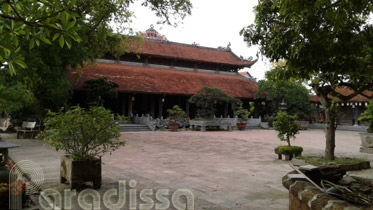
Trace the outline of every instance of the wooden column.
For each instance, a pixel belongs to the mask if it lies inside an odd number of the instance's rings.
[[[154,97],[156,97],[154,95],[150,95],[150,112],[153,118],[154,116],[155,118],[155,102],[153,101],[155,101]]]
[[[190,117],[190,104],[188,98],[186,98],[186,111],[187,117]]]
[[[131,116],[132,114],[133,108],[133,104],[132,97],[134,97],[134,95],[133,94],[129,94],[128,97],[128,116]]]
[[[142,96],[142,110],[143,110],[142,112],[144,113],[141,113],[145,115],[149,113],[148,106],[148,95],[144,94]]]
[[[163,115],[163,103],[162,99],[165,98],[161,95],[159,95],[158,100],[158,105],[159,103],[158,110],[158,118],[161,118]]]
[[[226,118],[228,114],[228,106],[229,104],[228,103],[224,103],[224,118]]]
[[[119,94],[120,99],[121,103],[120,104],[121,108],[120,106],[120,111],[121,115],[126,115],[126,106],[127,100],[126,102],[127,95],[123,93],[121,93],[122,94]]]

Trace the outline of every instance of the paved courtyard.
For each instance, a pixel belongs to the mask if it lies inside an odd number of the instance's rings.
[[[279,141],[274,130],[253,130],[226,132],[197,132],[193,131],[173,132],[166,131],[122,133],[121,139],[127,142],[126,146],[103,158],[103,184],[101,193],[110,188],[116,188],[119,179],[128,182],[135,179],[137,186],[128,189],[136,189],[138,194],[142,189],[154,189],[153,200],[157,203],[154,194],[160,189],[169,189],[171,195],[178,189],[189,189],[194,195],[195,209],[288,209],[288,197],[287,190],[281,185],[281,178],[291,169],[287,162],[278,160],[273,150],[275,146],[285,143]],[[51,149],[40,140],[21,139],[17,140],[14,135],[2,134],[5,140],[15,142],[22,145],[22,147],[10,150],[10,155],[15,161],[30,160],[37,162],[43,169],[46,178],[44,188],[51,187],[60,189],[66,186],[59,184],[59,157],[62,153]],[[336,154],[340,156],[346,156],[363,157],[369,160],[373,160],[373,155],[359,153],[360,141],[358,132],[348,131],[336,131]],[[307,130],[300,133],[292,144],[303,146],[305,155],[316,154],[322,154],[325,146],[324,134],[323,130]],[[137,200],[137,210],[139,205],[143,201]]]

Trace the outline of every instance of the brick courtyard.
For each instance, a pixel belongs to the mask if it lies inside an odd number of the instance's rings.
[[[291,169],[287,162],[278,160],[273,151],[274,147],[284,142],[280,143],[274,130],[247,130],[245,131],[221,132],[194,132],[190,131],[178,132],[159,131],[153,132],[122,133],[121,139],[128,141],[126,146],[103,158],[103,184],[102,191],[117,186],[118,180],[134,180],[138,183],[136,188],[138,192],[144,189],[169,189],[171,194],[178,189],[188,189],[193,192],[195,200],[195,209],[288,209],[288,197],[287,190],[281,185],[281,178]],[[4,139],[10,141],[22,144],[22,147],[10,151],[11,156],[16,162],[24,159],[36,161],[42,167],[46,177],[45,187],[55,187],[59,189],[65,185],[58,185],[59,177],[59,157],[62,153],[54,150],[45,145],[41,140],[16,139],[10,134],[3,135]],[[336,138],[336,154],[342,156],[350,156],[363,157],[369,160],[373,160],[373,155],[359,153],[360,141],[358,132],[346,131],[337,131]],[[322,154],[325,146],[324,134],[323,130],[309,130],[301,132],[292,144],[303,146],[306,154]]]

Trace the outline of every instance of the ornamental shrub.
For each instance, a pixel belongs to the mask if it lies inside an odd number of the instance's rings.
[[[303,152],[303,148],[298,146],[280,146],[278,147],[277,148],[277,149],[280,155],[281,154],[287,154],[291,155],[300,154]]]
[[[276,116],[273,125],[275,130],[278,131],[278,136],[281,141],[287,141],[289,147],[291,146],[290,143],[290,138],[295,138],[295,135],[298,134],[300,129],[300,125],[296,122],[297,116],[295,115],[289,115],[285,112],[279,111]]]
[[[373,133],[373,101],[370,101],[369,105],[366,108],[366,109],[361,115],[358,120],[363,121],[368,121],[370,124],[368,130],[369,133]]]
[[[125,141],[119,141],[120,132],[118,124],[114,122],[113,115],[110,110],[108,110],[102,107],[91,107],[88,109],[77,107],[73,107],[65,113],[61,111],[57,113],[49,111],[47,116],[44,121],[45,129],[39,136],[52,145],[57,150],[65,150],[67,154],[71,154],[74,160],[84,160],[98,158],[117,149],[121,146],[125,145]]]
[[[216,105],[218,104],[225,103],[229,103],[233,105],[235,105],[239,103],[239,99],[233,98],[235,97],[230,96],[223,91],[217,88],[215,88],[204,86],[194,95],[189,99],[189,102],[195,104],[198,108],[197,113],[200,117],[205,118],[212,118],[214,115],[216,111]]]
[[[185,112],[177,105],[176,105],[169,109],[167,110],[168,114],[168,116],[170,123],[177,123],[177,121],[187,121],[188,119],[188,118]]]

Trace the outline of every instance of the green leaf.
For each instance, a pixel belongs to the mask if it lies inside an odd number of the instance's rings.
[[[63,12],[62,12],[61,16],[61,20],[63,28],[65,28],[66,30],[67,26],[67,23],[69,18],[69,14],[65,11]]]
[[[64,42],[64,37],[61,35],[59,39],[59,43],[61,47],[62,48],[63,48],[65,41]]]
[[[14,66],[12,61],[9,61],[9,65],[8,63],[9,67],[9,70],[11,75],[15,75],[16,74]]]
[[[58,27],[59,23],[58,25],[56,24],[47,24],[47,26],[54,28],[58,30],[62,28]]]
[[[32,49],[34,47],[35,43],[34,39],[30,39],[29,44],[29,49]]]
[[[24,60],[18,59],[17,59],[13,61],[15,62],[15,63],[22,68],[26,68],[28,66],[22,61]]]
[[[69,49],[71,49],[71,41],[68,39],[66,39],[65,42]]]
[[[39,39],[45,43],[48,44],[52,45],[50,44],[52,44],[49,39],[45,38],[46,37],[39,36],[38,39]]]
[[[61,34],[57,33],[53,36],[52,41],[55,41],[60,35]]]
[[[74,20],[72,21],[68,24],[68,29],[70,29],[74,27],[76,23],[76,21]]]

